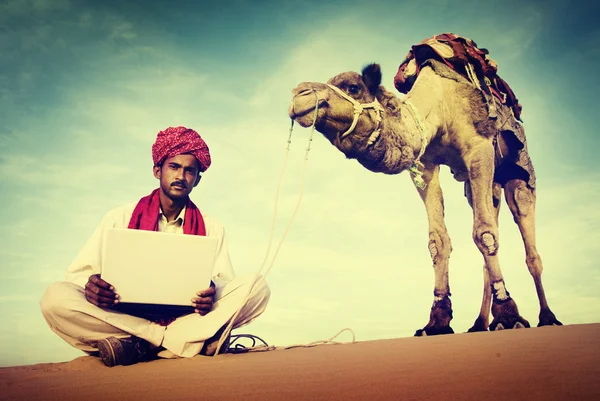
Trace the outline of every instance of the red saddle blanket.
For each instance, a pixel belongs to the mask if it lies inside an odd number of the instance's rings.
[[[516,119],[520,120],[522,108],[514,93],[506,82],[497,75],[498,68],[496,62],[489,57],[488,49],[478,48],[475,42],[470,39],[451,33],[443,33],[424,40],[419,44],[412,46],[404,61],[400,65],[394,80],[395,88],[402,93],[408,93],[412,87],[424,62],[430,59],[435,59],[442,62],[463,76],[488,95],[497,97],[502,104],[511,108]]]

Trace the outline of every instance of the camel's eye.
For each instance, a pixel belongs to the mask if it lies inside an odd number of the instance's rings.
[[[349,85],[348,88],[348,93],[352,95],[356,95],[358,94],[360,89],[358,85]]]

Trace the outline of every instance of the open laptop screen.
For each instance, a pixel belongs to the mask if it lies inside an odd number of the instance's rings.
[[[102,279],[111,284],[120,296],[120,302],[181,306],[190,306],[192,297],[199,291],[210,287],[218,239],[204,236],[175,234],[142,230],[112,228],[107,233],[103,253]]]

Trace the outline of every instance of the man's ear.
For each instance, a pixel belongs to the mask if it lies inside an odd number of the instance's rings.
[[[201,176],[199,172],[198,175],[195,181],[194,186],[195,187],[197,186],[200,181],[202,177]]]
[[[156,164],[153,168],[153,173],[155,177],[155,178],[160,179],[161,175],[161,166],[156,166]]]

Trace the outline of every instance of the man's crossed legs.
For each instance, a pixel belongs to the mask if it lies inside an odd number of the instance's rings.
[[[244,304],[245,299],[255,276],[245,276],[236,278],[224,286],[217,289],[212,311],[203,316],[196,313],[181,316],[165,327],[146,319],[95,306],[86,300],[83,288],[71,282],[57,282],[48,287],[40,302],[42,312],[51,329],[72,346],[91,354],[99,351],[99,341],[101,350],[107,346],[139,347],[138,343],[130,343],[131,337],[144,340],[157,352],[159,357],[192,357],[200,353],[207,343],[218,339],[223,327],[228,323],[238,309],[242,308],[232,327],[237,328],[250,322],[264,312],[270,296],[270,290],[263,280],[252,297]]]

